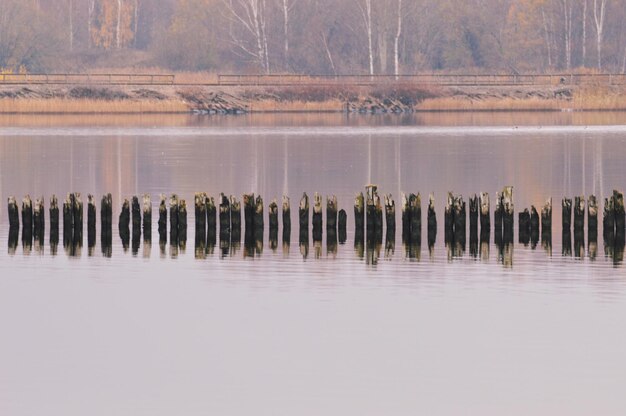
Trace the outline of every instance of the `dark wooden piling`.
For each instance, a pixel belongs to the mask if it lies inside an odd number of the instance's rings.
[[[278,213],[278,209],[277,200],[273,199],[269,205],[268,207],[269,229],[271,234],[273,230],[275,231],[277,236],[279,226]]]
[[[68,194],[63,204],[63,235],[64,245],[70,244],[72,242],[73,238],[74,225],[73,222],[73,198],[71,194]]]
[[[624,197],[622,193],[614,189],[613,194],[613,198],[615,230],[615,244],[623,247],[625,238],[625,234],[626,216],[624,202]]]
[[[574,229],[575,233],[580,232],[584,230],[585,206],[585,196],[576,196],[574,200],[573,212],[574,222]]]
[[[572,255],[572,241],[571,228],[563,228],[562,231],[562,256],[567,257],[571,257]]]
[[[179,217],[179,203],[177,194],[172,194],[170,198],[169,214],[170,220],[170,246],[174,245],[178,246],[178,241],[179,223],[178,225]]]
[[[255,238],[263,240],[264,224],[264,204],[261,195],[256,196],[255,204],[254,217],[253,219],[254,223],[253,223],[255,235]]]
[[[552,238],[552,199],[548,198],[544,204],[541,210],[541,236],[542,246],[551,256]]]
[[[385,212],[386,234],[386,241],[393,240],[395,244],[396,222],[396,213],[395,202],[391,194],[387,194],[384,196]]]
[[[496,204],[494,212],[494,236],[495,240],[502,239],[503,227],[503,220],[504,210],[502,197],[500,193],[496,191]]]
[[[314,194],[313,203],[312,226],[313,232],[313,240],[314,242],[322,240],[323,214],[322,209],[322,197],[317,192]]]
[[[503,239],[505,243],[513,243],[514,227],[514,214],[513,191],[513,186],[507,186],[503,189],[502,196],[502,204],[503,212],[502,216],[503,230]]]
[[[490,231],[490,201],[489,194],[483,191],[480,195],[480,221],[481,235],[485,234],[483,230],[488,231],[486,235],[488,235]]]
[[[8,240],[8,254],[12,256],[16,254],[19,238],[19,227],[10,227],[9,229]],[[19,213],[19,209],[17,212]]]
[[[101,198],[100,216],[101,220],[101,250],[105,258],[106,257],[112,257],[112,251],[112,197],[110,193]]]
[[[476,194],[469,198],[469,208],[470,236],[473,234],[477,236],[478,234],[478,228],[479,208],[479,198]]]
[[[141,209],[138,197],[134,195],[131,200],[131,212],[132,230],[133,234],[141,233]]]
[[[287,244],[287,249],[289,245],[291,237],[291,225],[290,200],[288,196],[283,196],[282,203],[282,211],[283,231],[282,235],[283,247]]]
[[[525,210],[518,214],[518,225],[519,229],[518,238],[518,242],[526,246],[530,243],[531,223],[531,217],[530,213],[528,209],[523,209]]]
[[[364,235],[365,227],[365,199],[362,192],[357,194],[355,198],[354,208],[355,224],[355,233],[359,235]]]
[[[605,240],[611,240],[614,238],[615,230],[614,205],[614,201],[612,196],[605,199],[604,203],[603,216],[603,232]]]
[[[418,193],[417,195],[413,194],[409,194],[409,204],[408,208],[409,224],[409,240],[411,244],[421,245],[421,228],[422,230],[421,221],[421,195]]]
[[[53,194],[50,200],[49,214],[50,218],[50,243],[52,247],[58,245],[59,239],[59,210],[57,197]]]
[[[212,235],[214,241],[217,231],[217,210],[214,198],[207,195],[204,202],[205,204],[206,217],[207,229],[207,240],[209,240]]]
[[[377,186],[371,184],[366,186],[366,230],[367,234],[366,235],[368,240],[382,244],[383,218],[382,208],[379,196],[377,192]]]
[[[206,204],[207,194],[202,192],[198,192],[194,194],[194,198],[195,232],[196,242],[202,239],[202,245],[204,246],[204,242],[206,238],[206,223],[207,219]],[[204,248],[202,250],[204,253]]]
[[[45,233],[45,204],[43,196],[39,198],[36,198],[33,209],[33,227],[34,237],[39,240],[41,244]]]
[[[538,212],[535,206],[531,206],[530,215],[530,233],[531,246],[534,250],[539,242],[540,230],[540,217]]]
[[[455,199],[452,193],[448,191],[448,196],[446,201],[446,205],[444,209],[444,222],[445,238],[445,242],[447,243],[453,240],[454,234],[454,205]]]
[[[165,243],[167,240],[167,212],[166,197],[164,194],[160,194],[159,213],[158,225],[159,241]]]
[[[22,212],[22,225],[23,223],[22,231],[22,235],[32,235],[33,229],[33,210],[32,201],[29,195],[26,195],[22,201],[21,214]]]
[[[131,218],[130,209],[130,204],[128,199],[124,199],[122,204],[121,211],[119,216],[118,225],[119,234],[121,239],[124,250],[127,250],[129,246],[130,236],[130,222]]]
[[[240,241],[241,229],[241,203],[235,197],[231,196],[230,199],[230,219],[231,217],[230,227],[232,235],[232,240]]]
[[[333,230],[337,231],[338,207],[337,197],[334,195],[330,196],[327,196],[326,201],[326,227],[328,231]]]
[[[150,242],[152,238],[152,207],[151,198],[149,194],[144,194],[142,197],[142,211],[143,219],[142,223],[144,238],[144,242]]]
[[[83,238],[83,204],[80,193],[73,193],[73,223],[74,227],[73,234],[74,244],[82,244]]]
[[[563,229],[571,230],[572,208],[572,200],[569,198],[563,198],[562,203],[562,225]]]
[[[245,231],[246,235],[252,235],[254,228],[254,217],[255,213],[256,205],[254,194],[244,194],[243,197],[244,213]]]
[[[300,201],[299,208],[299,226],[300,230],[307,229],[307,235],[308,237],[309,221],[309,211],[310,213],[309,200],[308,196],[305,191]]]
[[[96,205],[94,196],[92,194],[88,194],[87,224],[88,236],[88,248],[92,248],[95,247],[96,241]]]
[[[595,195],[590,195],[588,199],[587,207],[588,237],[589,242],[597,242],[598,216],[598,211],[599,211],[597,199]]]
[[[8,213],[10,229],[19,229],[20,225],[19,216],[19,208],[15,197],[11,195],[8,199]]]
[[[341,209],[338,214],[338,238],[339,244],[344,244],[347,240],[347,212],[343,209]]]
[[[401,213],[402,235],[402,242],[405,243],[410,239],[410,223],[409,204],[409,200],[410,196],[405,195],[407,194],[402,193],[401,198],[402,202],[401,203]]]
[[[466,209],[466,204],[463,199],[464,198],[460,195],[454,199],[454,239],[457,245],[461,245],[463,250],[465,249],[466,231],[466,221],[467,216]]]
[[[181,249],[184,249],[186,244],[187,238],[187,207],[185,199],[181,199],[178,204],[178,234],[179,244],[181,247]]]
[[[437,223],[435,207],[435,199],[434,194],[431,193],[429,196],[429,200],[427,216],[427,223],[428,243],[429,247],[433,247],[436,241],[437,231]]]
[[[230,201],[228,197],[221,193],[220,196],[219,214],[220,230],[220,234],[226,233],[230,233],[231,221],[231,210]]]

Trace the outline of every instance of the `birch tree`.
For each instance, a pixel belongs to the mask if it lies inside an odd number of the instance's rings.
[[[394,74],[397,81],[399,77],[399,43],[402,32],[402,22],[403,18],[402,7],[402,0],[397,0],[397,28],[396,33],[394,39]]]
[[[583,2],[582,28],[582,66],[585,67],[586,65],[586,59],[587,51],[586,53],[587,39],[587,24],[588,4],[588,0],[582,0]]]
[[[224,0],[224,4],[228,12],[228,16],[231,21],[236,27],[240,28],[243,34],[231,30],[230,35],[232,43],[245,55],[251,57],[257,61],[260,67],[266,74],[270,74],[270,66],[266,28],[266,0]]]
[[[562,11],[563,15],[564,33],[564,46],[566,66],[567,69],[571,69],[572,55],[572,26],[573,4],[573,0],[561,0]]]
[[[285,69],[289,69],[289,38],[290,18],[290,14],[292,9],[297,1],[298,0],[280,0],[281,4],[282,11],[283,17],[283,57],[284,61]]]
[[[369,75],[374,75],[374,59],[372,39],[373,38],[372,21],[372,5],[371,0],[356,0],[356,3],[361,13],[361,14],[366,32],[368,43],[368,53],[369,71]]]
[[[602,70],[602,52],[605,16],[607,0],[594,0],[593,3],[594,20],[596,29],[597,60],[597,66],[599,70]]]

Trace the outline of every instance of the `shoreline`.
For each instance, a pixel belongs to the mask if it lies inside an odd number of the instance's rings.
[[[626,88],[562,87],[494,87],[436,88],[429,86],[407,85],[382,85],[377,87],[357,87],[349,86],[258,88],[233,87],[218,89],[211,87],[199,87],[183,88],[173,86],[142,88],[111,86],[66,86],[54,88],[38,86],[0,87],[0,114],[9,115],[31,114],[50,115],[72,114],[76,115],[119,114],[195,114],[206,115],[229,114],[314,114],[318,113],[369,114],[468,113],[509,112],[626,112]]]

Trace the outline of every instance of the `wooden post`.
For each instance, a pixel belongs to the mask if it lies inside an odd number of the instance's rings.
[[[221,192],[220,197],[219,213],[220,229],[220,235],[225,234],[229,234],[231,225],[231,211],[230,202],[228,198]]]
[[[421,196],[419,192],[417,195],[413,194],[409,194],[409,215],[410,231],[409,233],[410,243],[414,245],[421,245]]]
[[[91,249],[95,246],[96,242],[96,206],[94,197],[92,194],[88,194],[87,224],[88,226],[88,248]],[[91,255],[91,250],[89,251]]]
[[[49,213],[50,219],[50,244],[54,251],[56,251],[56,246],[58,245],[59,237],[59,210],[57,197],[53,194],[50,201]]]
[[[160,194],[159,215],[158,225],[159,241],[165,243],[167,240],[167,214],[166,197],[164,194]]]
[[[231,238],[234,241],[239,242],[241,233],[241,204],[235,197],[231,196],[230,199],[230,219],[231,217],[230,230],[232,234]]]
[[[578,233],[583,232],[584,228],[585,208],[585,196],[576,196],[574,202],[574,231]]]
[[[243,197],[244,212],[245,230],[245,234],[248,239],[253,235],[254,231],[254,217],[256,205],[254,194],[244,194]]]
[[[551,254],[551,246],[552,216],[552,199],[548,198],[544,204],[541,211],[541,234],[542,244],[544,248],[548,248],[548,244],[549,242],[550,252]]]
[[[626,229],[625,228],[626,216],[624,202],[624,198],[622,193],[616,190],[613,191],[614,207],[615,235],[615,245],[623,248],[624,244],[625,236]]]
[[[264,225],[264,204],[261,195],[257,195],[255,205],[253,224],[255,232],[255,239],[263,241]]]
[[[444,211],[444,218],[445,240],[446,244],[452,241],[454,234],[454,205],[455,199],[452,193],[448,192],[447,202]]]
[[[338,214],[338,238],[339,244],[344,244],[347,240],[347,214],[345,210],[341,209]]]
[[[496,207],[494,211],[494,238],[496,242],[501,241],[503,233],[503,220],[504,210],[502,197],[500,193],[496,191]]]
[[[309,214],[310,210],[309,205],[309,200],[308,196],[305,191],[300,201],[299,208],[299,222],[300,230],[306,229],[308,236],[309,222]]]
[[[513,186],[506,186],[503,190],[502,196],[503,218],[502,216],[503,228],[503,238],[505,243],[513,243],[514,227],[514,215],[513,192]]]
[[[313,213],[312,217],[313,239],[314,242],[321,241],[322,239],[323,216],[322,207],[322,197],[317,192],[314,194]]]
[[[112,197],[110,193],[103,196],[101,200],[101,209],[101,251],[105,257],[112,257]]]
[[[540,217],[538,212],[535,206],[533,204],[530,211],[530,233],[531,247],[534,249],[538,243],[539,239],[540,221]]]
[[[385,212],[386,234],[386,240],[395,240],[396,224],[396,215],[395,202],[391,194],[387,194],[384,196]]]
[[[8,199],[8,213],[9,219],[10,229],[19,229],[20,224],[19,217],[19,210],[17,202],[15,196],[10,196]]]
[[[402,243],[408,243],[410,239],[410,221],[409,204],[409,200],[410,196],[408,196],[402,192],[401,199],[402,200],[401,207],[402,234]]]
[[[73,198],[71,194],[68,194],[64,202],[63,207],[63,235],[64,245],[72,244],[73,238],[74,225],[73,222]]]
[[[526,246],[529,244],[530,240],[531,221],[531,217],[530,213],[528,209],[523,209],[525,210],[518,214],[519,218],[519,234],[518,238],[520,243]]]
[[[22,231],[22,238],[32,238],[33,226],[33,212],[32,201],[29,195],[26,195],[22,201],[22,209],[21,207],[22,215],[22,222],[23,226]]]
[[[170,198],[169,214],[170,220],[170,246],[178,246],[179,230],[179,203],[177,194],[172,194]]]
[[[276,199],[273,199],[268,208],[269,222],[269,238],[270,248],[273,252],[277,249],[278,245],[278,227],[279,229],[278,220],[278,207]]]
[[[469,209],[470,231],[470,236],[475,235],[477,238],[478,234],[478,228],[479,206],[479,197],[475,194],[474,196],[469,198]]]
[[[364,235],[365,225],[365,200],[362,192],[357,194],[355,198],[354,210],[355,220],[355,233],[362,236]]]
[[[489,194],[483,191],[480,195],[480,221],[481,235],[485,234],[488,236],[490,232],[490,203]],[[483,233],[484,230],[487,233]]]
[[[598,206],[597,199],[595,195],[590,195],[588,199],[587,207],[588,223],[588,238],[589,242],[597,242],[598,215]]]
[[[74,193],[73,196],[73,216],[74,234],[73,239],[75,244],[82,246],[83,236],[83,204],[80,193]]]
[[[287,196],[283,196],[282,205],[283,235],[282,233],[283,247],[287,244],[287,248],[290,243],[291,231],[291,223],[290,204],[290,200]]]
[[[130,204],[128,199],[124,199],[122,205],[118,223],[118,228],[123,247],[125,251],[128,249],[130,237]]]
[[[327,220],[326,222],[327,226],[326,227],[328,231],[334,230],[336,234],[337,229],[338,209],[337,197],[334,195],[326,198],[327,205],[326,212],[326,216]]]
[[[206,239],[206,226],[207,216],[206,205],[207,193],[197,192],[194,196],[194,203],[195,225],[195,233],[196,247],[201,240],[203,246]]]
[[[151,198],[149,194],[144,194],[142,198],[143,227],[144,241],[147,242],[151,242],[152,237],[152,209]]]
[[[42,244],[45,231],[45,208],[44,197],[42,196],[41,198],[37,198],[34,205],[33,210],[33,219],[34,237]]]
[[[182,250],[184,250],[186,246],[187,236],[187,207],[185,199],[180,199],[178,206],[178,234],[179,244]]]
[[[571,230],[572,207],[572,200],[568,198],[563,198],[562,203],[562,223],[563,229]]]
[[[460,195],[454,199],[454,237],[455,243],[460,244],[462,250],[465,250],[466,230],[466,220],[467,216],[466,211],[466,204],[463,199],[464,198]]]
[[[436,241],[437,229],[437,223],[435,207],[435,199],[434,194],[431,193],[429,196],[429,202],[428,207],[427,220],[428,246],[433,247]]]
[[[213,241],[213,245],[216,238],[217,228],[217,211],[214,198],[213,197],[205,196],[205,204],[207,228],[207,245],[209,244],[208,241]]]

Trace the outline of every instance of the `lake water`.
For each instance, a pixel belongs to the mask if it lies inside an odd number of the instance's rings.
[[[496,113],[395,116],[277,115],[234,117],[153,116],[80,117],[0,116],[0,409],[1,415],[207,415],[301,415],[340,414],[623,415],[626,409],[622,388],[626,382],[626,330],[626,269],[620,253],[603,244],[601,227],[598,244],[562,244],[560,198],[594,194],[602,199],[626,184],[626,113]],[[292,200],[292,236],[290,245],[272,244],[266,229],[262,249],[250,255],[242,245],[195,248],[193,210],[189,211],[189,238],[185,248],[159,244],[155,225],[159,193],[176,193],[191,205],[197,191],[240,195],[251,192],[263,195],[266,204],[286,193]],[[110,257],[98,245],[69,255],[61,244],[55,252],[49,245],[8,247],[7,197],[64,195],[69,192],[113,194],[114,237]],[[451,252],[444,243],[443,208],[448,190],[466,197],[486,190],[492,197],[506,185],[514,186],[515,212],[554,198],[552,246],[514,244],[503,249],[490,242],[476,251]],[[399,205],[401,192],[422,192],[423,230],[428,193],[435,193],[439,230],[435,244],[405,249],[399,228],[395,241],[365,248],[354,244],[353,196],[369,183],[378,184],[380,193],[392,193]],[[344,245],[298,244],[295,209],[304,192],[338,196],[340,208],[348,210],[348,238]],[[124,249],[115,227],[122,199],[149,192],[153,201],[153,244]]]

